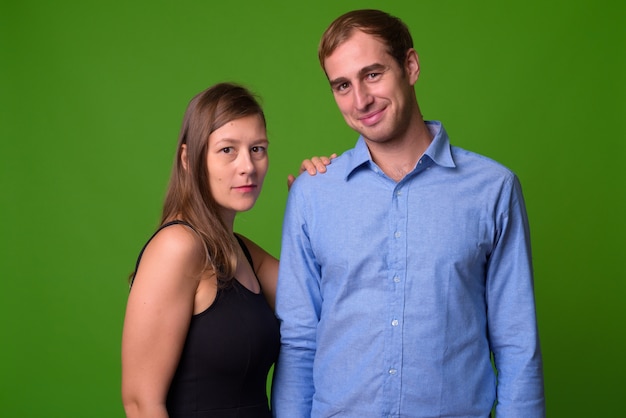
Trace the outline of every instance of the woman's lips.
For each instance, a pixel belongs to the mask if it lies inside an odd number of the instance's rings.
[[[253,184],[249,185],[237,186],[233,188],[236,190],[244,193],[248,192],[251,192],[255,190],[257,186]]]

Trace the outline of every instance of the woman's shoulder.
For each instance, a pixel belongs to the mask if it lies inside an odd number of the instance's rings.
[[[184,293],[193,295],[199,282],[206,270],[206,252],[202,238],[191,228],[183,224],[175,223],[160,227],[147,243],[139,258],[134,278],[132,282],[132,288],[144,293],[168,294],[172,295]]]
[[[190,243],[201,240],[199,235],[191,224],[183,221],[172,221],[164,223],[162,226],[161,225],[155,234],[153,239],[159,239],[181,244]]]
[[[184,264],[189,263],[194,266],[205,263],[206,252],[203,241],[198,233],[194,230],[192,226],[186,223],[177,223],[166,224],[159,229],[148,243],[144,253],[144,257],[149,256],[155,257],[157,260]]]

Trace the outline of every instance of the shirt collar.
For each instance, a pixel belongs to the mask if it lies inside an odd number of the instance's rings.
[[[369,150],[362,136],[359,137],[355,146],[352,153],[350,153],[349,161],[346,167],[345,178],[347,181],[351,174],[360,167],[368,164],[369,163],[373,163]]]
[[[456,166],[452,157],[449,138],[441,122],[437,121],[425,121],[427,127],[433,136],[433,140],[425,152],[424,155],[429,157],[435,164],[445,167],[452,168]],[[374,164],[364,139],[360,136],[350,156],[350,160],[346,167],[345,179],[347,179],[358,168],[367,164]]]
[[[433,136],[433,140],[427,149],[424,154],[430,158],[436,164],[443,167],[454,168],[456,166],[452,157],[450,142],[448,135],[440,121],[425,121],[426,125],[430,132]]]

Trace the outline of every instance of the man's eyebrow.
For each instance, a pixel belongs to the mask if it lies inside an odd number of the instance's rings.
[[[359,75],[362,76],[375,72],[380,72],[385,71],[387,67],[384,65],[379,63],[375,63],[375,64],[370,65],[363,68],[359,71]]]
[[[384,65],[379,63],[375,63],[362,68],[359,72],[359,76],[362,77],[368,74],[375,72],[383,72],[388,68]],[[330,85],[334,87],[335,86],[342,84],[350,81],[344,77],[339,77],[329,81]]]
[[[333,80],[329,80],[331,87],[334,87],[349,81],[344,77],[340,77]]]

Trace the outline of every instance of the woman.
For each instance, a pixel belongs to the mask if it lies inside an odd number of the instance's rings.
[[[222,82],[192,98],[185,114],[177,149],[177,155],[164,205],[161,226],[148,242],[140,254],[127,305],[122,342],[122,395],[127,417],[270,417],[266,392],[267,373],[276,359],[279,348],[279,327],[273,311],[278,265],[278,260],[248,239],[233,232],[234,219],[238,212],[251,209],[259,195],[268,166],[266,125],[263,111],[251,93],[241,86]],[[324,171],[329,159],[314,159],[315,164],[305,160],[301,169]]]

